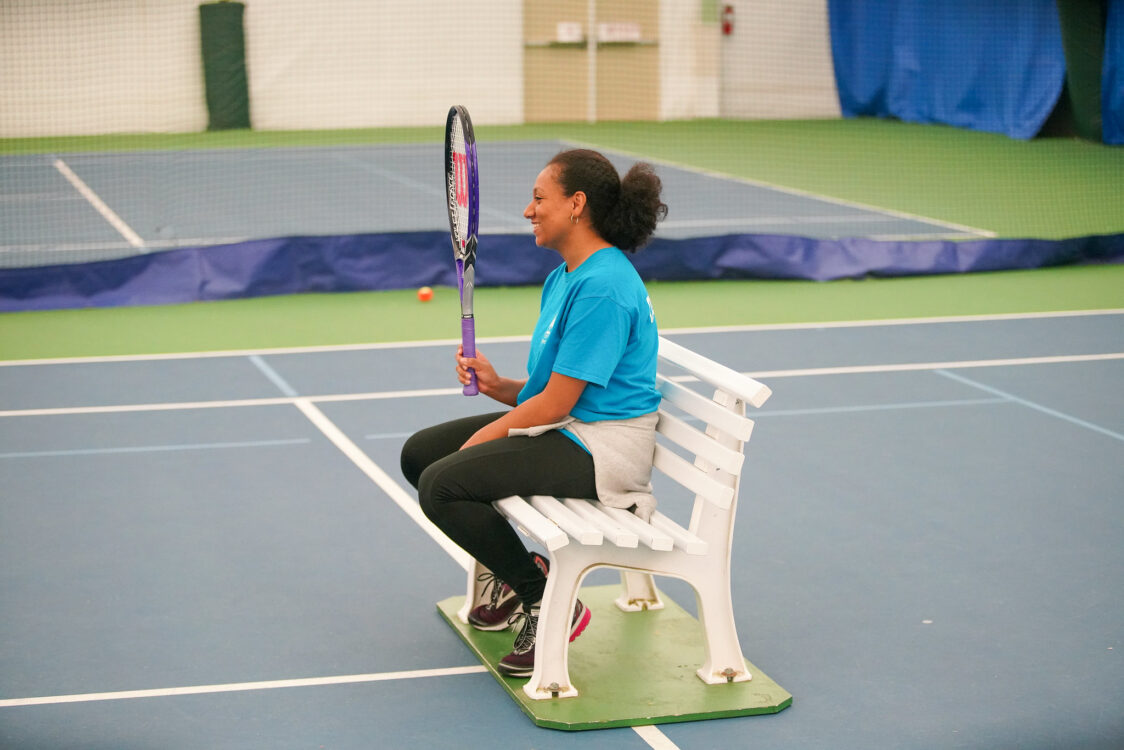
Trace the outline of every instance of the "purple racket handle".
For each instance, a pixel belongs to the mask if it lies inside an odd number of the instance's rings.
[[[462,342],[463,356],[467,358],[474,358],[476,354],[475,350],[474,317],[462,317]],[[473,396],[479,394],[475,372],[471,367],[468,371],[470,377],[470,381],[463,389],[463,394],[467,396]]]

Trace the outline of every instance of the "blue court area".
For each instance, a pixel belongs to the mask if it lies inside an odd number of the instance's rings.
[[[433,144],[56,154],[0,157],[0,267],[110,259],[175,248],[232,244],[266,238],[448,231],[443,199],[442,143]],[[815,238],[958,238],[990,236],[988,232],[763,184],[674,164],[656,164],[665,185],[665,201],[674,209],[656,236],[677,239],[735,234],[789,234]],[[561,141],[481,142],[481,234],[530,234],[522,215],[536,174],[555,153],[574,144]],[[605,151],[621,169],[633,164],[633,156]]]
[[[794,695],[792,707],[776,715],[573,734],[536,728],[482,669],[437,613],[434,602],[463,592],[463,567],[417,521],[396,457],[407,434],[434,421],[489,409],[491,401],[464,398],[451,375],[451,343],[2,364],[0,373],[0,746],[6,748],[338,748],[462,746],[479,734],[510,748],[1119,748],[1124,740],[1124,544],[1124,397],[1124,311],[1103,313],[668,332],[670,338],[760,379],[774,389],[748,447],[735,545],[734,604],[745,655]],[[503,372],[522,370],[526,341],[482,341],[480,346]],[[669,597],[693,611],[691,592],[672,580],[661,582]]]

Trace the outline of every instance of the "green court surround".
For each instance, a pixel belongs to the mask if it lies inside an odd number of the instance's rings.
[[[438,287],[431,302],[419,303],[413,290],[355,293],[311,294],[153,307],[95,308],[0,314],[0,360],[257,349],[459,338],[459,311],[454,288]],[[779,324],[1124,308],[1124,265],[1087,265],[1023,271],[824,282],[792,281],[734,281],[658,282],[649,285],[661,329],[735,325]],[[479,289],[476,296],[477,332],[479,337],[528,336],[537,316],[540,288],[533,287]]]

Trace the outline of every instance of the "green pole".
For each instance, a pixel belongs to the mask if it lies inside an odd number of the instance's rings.
[[[245,6],[242,2],[213,2],[199,5],[202,55],[206,101],[209,117],[208,130],[247,129],[251,127],[250,121],[248,83],[245,60],[244,16]]]
[[[1107,0],[1057,0],[1066,64],[1066,87],[1075,131],[1079,137],[1096,142],[1102,142],[1101,84],[1105,39],[1107,8]]]

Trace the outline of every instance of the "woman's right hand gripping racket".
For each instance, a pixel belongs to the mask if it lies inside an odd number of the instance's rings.
[[[448,112],[445,134],[445,171],[447,203],[454,257],[456,263],[460,296],[463,356],[471,358],[476,356],[473,305],[479,209],[478,178],[476,148],[472,124],[467,110],[461,106],[452,106]],[[475,372],[469,369],[470,381],[462,390],[465,395],[476,395],[478,391]]]

